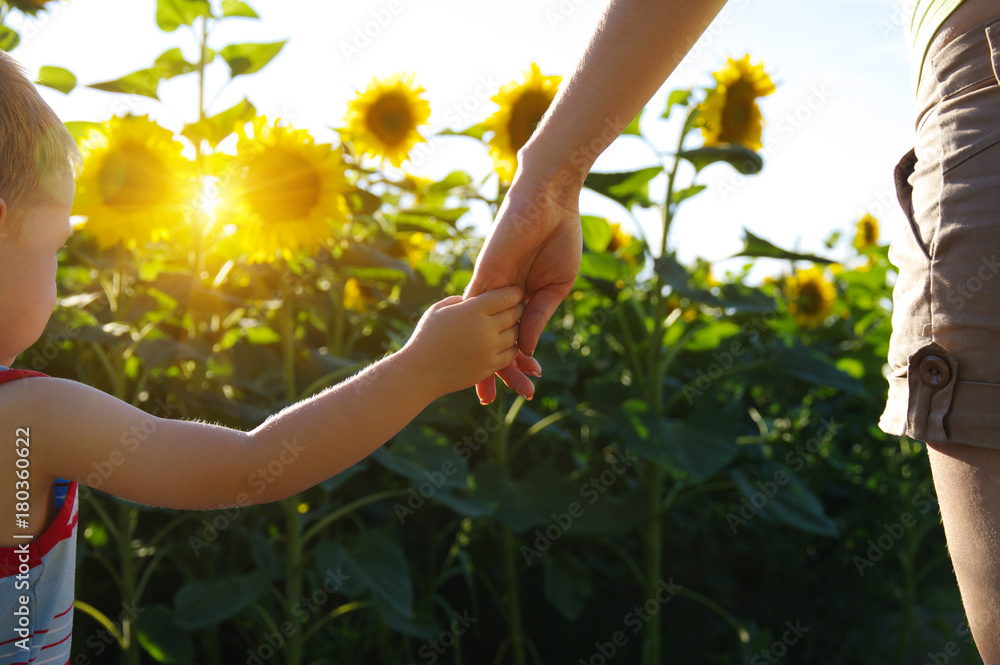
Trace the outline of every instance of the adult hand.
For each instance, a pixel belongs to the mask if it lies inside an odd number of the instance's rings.
[[[582,233],[578,204],[580,187],[564,187],[533,182],[522,172],[512,185],[503,202],[477,261],[473,277],[464,295],[468,298],[488,290],[509,285],[523,285],[528,302],[520,323],[518,339],[519,355],[509,366],[497,373],[508,387],[530,399],[534,393],[534,386],[526,375],[541,376],[541,367],[532,357],[542,331],[557,307],[570,291],[579,271],[582,251]],[[483,404],[491,403],[496,397],[496,380],[492,377],[477,384],[477,394]]]

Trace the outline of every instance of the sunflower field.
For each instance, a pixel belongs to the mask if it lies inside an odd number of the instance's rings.
[[[651,145],[661,164],[628,171],[590,173],[585,186],[617,203],[631,225],[583,214],[584,255],[577,285],[552,319],[535,353],[544,370],[532,402],[504,391],[485,408],[470,390],[439,399],[375,455],[317,486],[279,503],[183,512],[131,504],[100,492],[114,461],[96,460],[81,489],[73,663],[335,664],[541,663],[870,663],[977,662],[947,554],[923,443],[885,435],[876,427],[888,388],[883,373],[890,331],[892,268],[873,216],[848,221],[829,236],[825,256],[800,254],[746,231],[743,268],[722,274],[706,260],[683,265],[668,241],[671,224],[694,224],[682,205],[703,191],[702,171],[732,169],[748,177],[763,170],[761,99],[776,90],[764,64],[746,55],[669,94],[667,108],[647,108],[624,132]],[[496,171],[481,183],[459,168],[436,181],[409,174],[408,157],[427,137],[430,106],[413,74],[386,72],[342,109],[335,142],[319,143],[310,129],[259,115],[251,99],[209,113],[204,73],[210,63],[225,62],[231,79],[255,74],[281,55],[283,43],[234,43],[213,51],[206,38],[220,21],[261,19],[253,7],[237,0],[156,0],[155,19],[163,32],[191,31],[201,46],[196,61],[174,48],[118,79],[89,84],[110,94],[156,96],[161,80],[197,76],[202,94],[177,132],[146,116],[120,115],[99,123],[65,119],[84,156],[74,207],[78,228],[59,257],[60,302],[42,338],[18,358],[17,366],[87,383],[160,417],[205,420],[249,431],[283,407],[337,383],[401,346],[428,305],[466,288],[483,238],[464,222],[471,205],[485,204],[496,214],[517,166],[517,155],[558,91],[561,78],[534,65],[494,92],[493,109],[469,126],[448,128],[443,140],[481,143]],[[635,233],[637,209],[660,210],[663,241],[652,246]],[[658,146],[644,132],[651,124],[682,118],[676,145]],[[67,92],[77,84],[69,70],[47,66],[39,83]],[[785,267],[759,284],[747,278],[756,261],[767,258]],[[45,2],[4,1],[0,13],[45,11]],[[0,46],[16,48],[16,32],[0,26]],[[662,175],[667,191],[651,194],[650,182]],[[282,471],[262,468],[259,483]]]

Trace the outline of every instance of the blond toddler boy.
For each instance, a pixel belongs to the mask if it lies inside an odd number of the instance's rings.
[[[502,287],[471,298],[449,297],[430,306],[403,348],[342,383],[270,417],[253,431],[245,432],[206,423],[157,418],[84,384],[9,368],[17,356],[39,338],[56,303],[56,255],[71,233],[69,218],[79,157],[74,140],[16,63],[0,51],[0,407],[0,651],[0,663],[67,663],[70,652],[78,498],[76,479],[83,480],[94,461],[120,456],[128,459],[100,484],[102,490],[131,501],[174,509],[213,509],[245,494],[255,503],[272,502],[298,493],[354,465],[382,445],[439,396],[470,387],[515,363],[519,320],[524,309],[521,287]],[[293,444],[299,458],[261,491],[248,492],[254,472],[278,457]],[[139,428],[146,435],[141,445],[123,449],[123,434]]]

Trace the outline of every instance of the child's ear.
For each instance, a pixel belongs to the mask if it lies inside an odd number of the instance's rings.
[[[6,203],[3,198],[0,198],[0,238],[4,237],[7,234],[2,230],[7,218],[7,207]]]

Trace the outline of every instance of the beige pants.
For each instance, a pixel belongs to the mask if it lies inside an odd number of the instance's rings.
[[[890,367],[888,401],[878,426],[887,433],[941,443],[960,443],[1000,449],[1000,79],[1000,16],[959,34],[928,56],[917,98],[916,146],[899,162],[894,175],[897,193],[908,222],[907,230],[891,243],[888,257],[900,272],[893,291],[892,332],[887,360]]]

